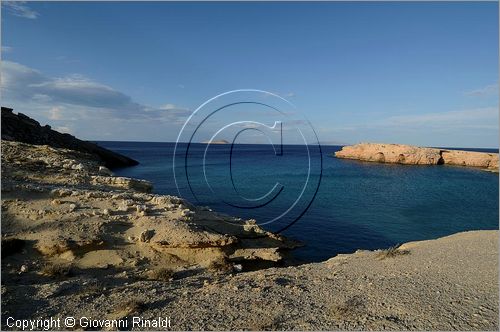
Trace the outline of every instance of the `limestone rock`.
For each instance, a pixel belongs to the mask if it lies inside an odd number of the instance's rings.
[[[442,164],[443,162],[439,149],[429,148],[422,148],[406,145],[392,144],[362,143],[351,146],[344,146],[341,151],[336,152],[335,156],[339,158],[352,159],[375,162],[388,163],[431,165]]]
[[[492,171],[498,172],[499,157],[497,153],[491,153],[455,150],[432,148],[409,146],[411,145],[368,143],[362,143],[351,146],[344,146],[341,151],[335,153],[336,158],[353,159],[373,162],[424,165],[451,165],[483,168]]]
[[[96,176],[91,176],[91,183],[97,185],[102,185],[119,188],[120,189],[130,189],[138,191],[147,193],[152,191],[153,186],[150,182],[145,180],[135,179],[123,177]]]
[[[99,166],[98,173],[101,175],[109,176],[113,176],[113,174],[107,167],[103,166]]]
[[[145,230],[140,234],[139,239],[142,242],[149,242],[151,238],[155,235],[155,231],[151,229],[147,229],[149,230]]]
[[[442,150],[442,157],[445,164],[453,165],[466,166],[486,168],[493,170],[498,170],[498,154],[492,153],[474,152],[470,151],[450,150]]]

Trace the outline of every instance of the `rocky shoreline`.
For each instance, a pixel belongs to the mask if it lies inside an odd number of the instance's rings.
[[[336,152],[335,155],[338,158],[384,163],[408,164],[413,165],[446,165],[474,167],[498,173],[499,169],[499,157],[498,153],[491,153],[456,150],[443,149],[409,146],[411,145],[393,144],[369,143],[362,143],[351,146],[344,146],[341,151]]]
[[[33,242],[33,246],[46,260],[56,262],[67,261],[76,266],[89,264],[93,256],[107,266],[116,268],[143,265],[144,269],[151,269],[159,266],[173,269],[194,264],[200,268],[220,263],[225,269],[239,264],[242,270],[253,264],[280,263],[284,257],[281,251],[295,247],[296,243],[274,234],[264,231],[251,220],[243,220],[214,212],[208,208],[196,207],[177,197],[151,194],[152,185],[147,181],[115,176],[92,155],[74,151],[14,142],[2,141],[2,228],[3,240],[13,236],[26,242]],[[175,262],[170,265],[164,262],[166,257]],[[108,254],[108,263],[103,254]]]
[[[15,114],[11,108],[1,107],[1,134],[2,140],[15,141],[38,145],[47,145],[58,148],[63,148],[92,154],[105,164],[104,165],[109,168],[135,166],[139,163],[137,161],[117,153],[101,147],[94,143],[81,140],[67,133],[61,133],[52,129],[49,125],[41,126],[39,122],[21,113]]]
[[[467,232],[436,240],[411,243],[387,250],[361,251],[348,255],[339,255],[325,262],[286,267],[287,252],[298,243],[263,230],[251,220],[243,220],[214,212],[208,208],[194,206],[177,197],[151,194],[152,186],[148,181],[113,176],[99,157],[83,152],[2,140],[2,329],[16,329],[8,325],[7,318],[32,319],[75,317],[78,324],[70,328],[61,325],[59,329],[101,329],[88,326],[84,318],[127,323],[132,328],[132,315],[152,320],[168,316],[173,330],[219,330],[223,329],[280,330],[360,329],[473,330],[498,330],[498,231]],[[138,330],[147,330],[145,326],[133,326]]]

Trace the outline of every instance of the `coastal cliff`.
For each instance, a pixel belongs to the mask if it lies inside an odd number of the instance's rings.
[[[145,268],[153,269],[161,267],[182,270],[186,264],[193,264],[199,268],[220,264],[224,268],[232,269],[234,264],[239,264],[243,270],[259,264],[270,266],[281,262],[283,258],[282,250],[292,248],[295,243],[277,235],[264,231],[251,220],[242,220],[214,212],[207,208],[194,206],[179,197],[149,194],[153,187],[148,181],[115,176],[93,155],[71,150],[32,145],[16,142],[2,141],[2,232],[4,239],[12,237],[32,244],[42,259],[50,263],[63,261],[76,267],[101,266],[126,268],[140,264]]]
[[[2,141],[2,327],[8,330],[7,317],[34,319],[42,317],[76,317],[78,329],[90,330],[109,329],[114,323],[130,324],[130,317],[170,317],[172,330],[336,330],[340,329],[401,330],[498,330],[498,231],[466,232],[436,240],[408,243],[398,248],[339,255],[325,262],[282,268],[272,268],[285,260],[284,253],[297,244],[283,237],[264,231],[254,221],[235,218],[192,205],[179,197],[150,194],[152,186],[147,181],[113,176],[96,156],[78,151],[14,142]],[[99,325],[90,325],[83,317],[99,318]]]
[[[64,148],[89,153],[98,156],[105,166],[111,168],[133,166],[139,164],[137,161],[117,153],[101,147],[94,143],[80,140],[69,134],[63,134],[51,129],[48,125],[42,126],[35,120],[21,113],[14,114],[12,108],[1,107],[1,134],[2,140],[15,141],[38,145],[47,145],[58,148]]]
[[[459,166],[476,167],[495,172],[498,172],[499,167],[499,157],[498,153],[491,153],[456,150],[420,147],[398,144],[362,143],[351,146],[344,146],[341,151],[335,152],[336,158],[351,159],[374,162],[419,165],[452,165]]]

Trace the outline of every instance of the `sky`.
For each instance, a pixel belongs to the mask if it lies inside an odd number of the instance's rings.
[[[182,126],[192,112],[209,99],[224,92],[237,89],[256,89],[268,91],[289,100],[310,123],[322,144],[352,144],[366,141],[448,147],[498,147],[499,136],[498,99],[498,2],[492,2],[350,2],[284,3],[240,2],[236,3],[112,2],[2,2],[1,77],[2,106],[8,106],[58,130],[92,140],[175,141]]]

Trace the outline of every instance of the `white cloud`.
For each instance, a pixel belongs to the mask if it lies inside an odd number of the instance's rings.
[[[480,97],[485,96],[498,95],[498,92],[499,88],[498,84],[492,84],[481,88],[465,92],[465,95],[468,96]]]
[[[445,128],[458,127],[463,128],[472,127],[476,128],[479,126],[487,128],[498,128],[498,116],[499,110],[495,107],[488,107],[484,108],[470,109],[465,110],[442,112],[418,114],[416,115],[410,115],[394,116],[386,118],[377,122],[378,125],[408,127],[447,127]]]
[[[178,108],[173,104],[166,104],[161,106],[158,108],[164,110],[170,110]]]
[[[47,77],[39,71],[11,61],[3,61],[2,65],[1,86],[3,99],[17,105],[25,105],[30,108],[45,109],[49,119],[55,120],[83,118],[101,118],[139,121],[143,120],[176,121],[187,118],[191,111],[171,104],[167,104],[159,108],[152,107],[135,102],[131,97],[107,85],[95,81],[80,75],[71,75],[60,78]]]
[[[452,111],[428,113],[409,115],[392,116],[375,120],[366,120],[362,122],[325,127],[318,129],[324,135],[332,135],[336,138],[347,139],[351,141],[387,141],[386,137],[394,137],[389,140],[398,143],[444,146],[469,146],[461,142],[467,137],[478,135],[489,139],[492,137],[496,140],[499,130],[499,112],[498,107],[486,107],[482,108]],[[495,146],[491,143],[476,143],[480,146]]]
[[[10,13],[15,16],[21,17],[29,19],[36,19],[39,15],[39,13],[31,9],[26,5],[26,1],[2,1],[2,4],[6,10]]]
[[[59,107],[54,107],[49,110],[49,119],[54,120],[61,120],[62,118],[62,109]]]
[[[174,141],[180,127],[192,112],[188,110],[171,103],[165,104],[161,107],[154,107],[134,101],[132,97],[108,85],[96,81],[81,75],[67,75],[63,77],[50,77],[37,70],[15,62],[3,61],[0,74],[1,83],[2,105],[14,108],[15,112],[22,112],[34,118],[42,124],[49,124],[59,131],[68,132],[81,139],[100,140],[169,141]]]
[[[412,114],[373,118],[360,119],[356,122],[337,123],[327,127],[321,127],[319,131],[321,140],[329,140],[342,141],[354,143],[359,142],[378,142],[408,144],[423,146],[456,147],[498,147],[499,123],[498,107],[489,107],[417,114]]]
[[[73,131],[70,127],[66,126],[59,126],[53,129],[61,133],[65,133],[72,134],[73,132]]]

